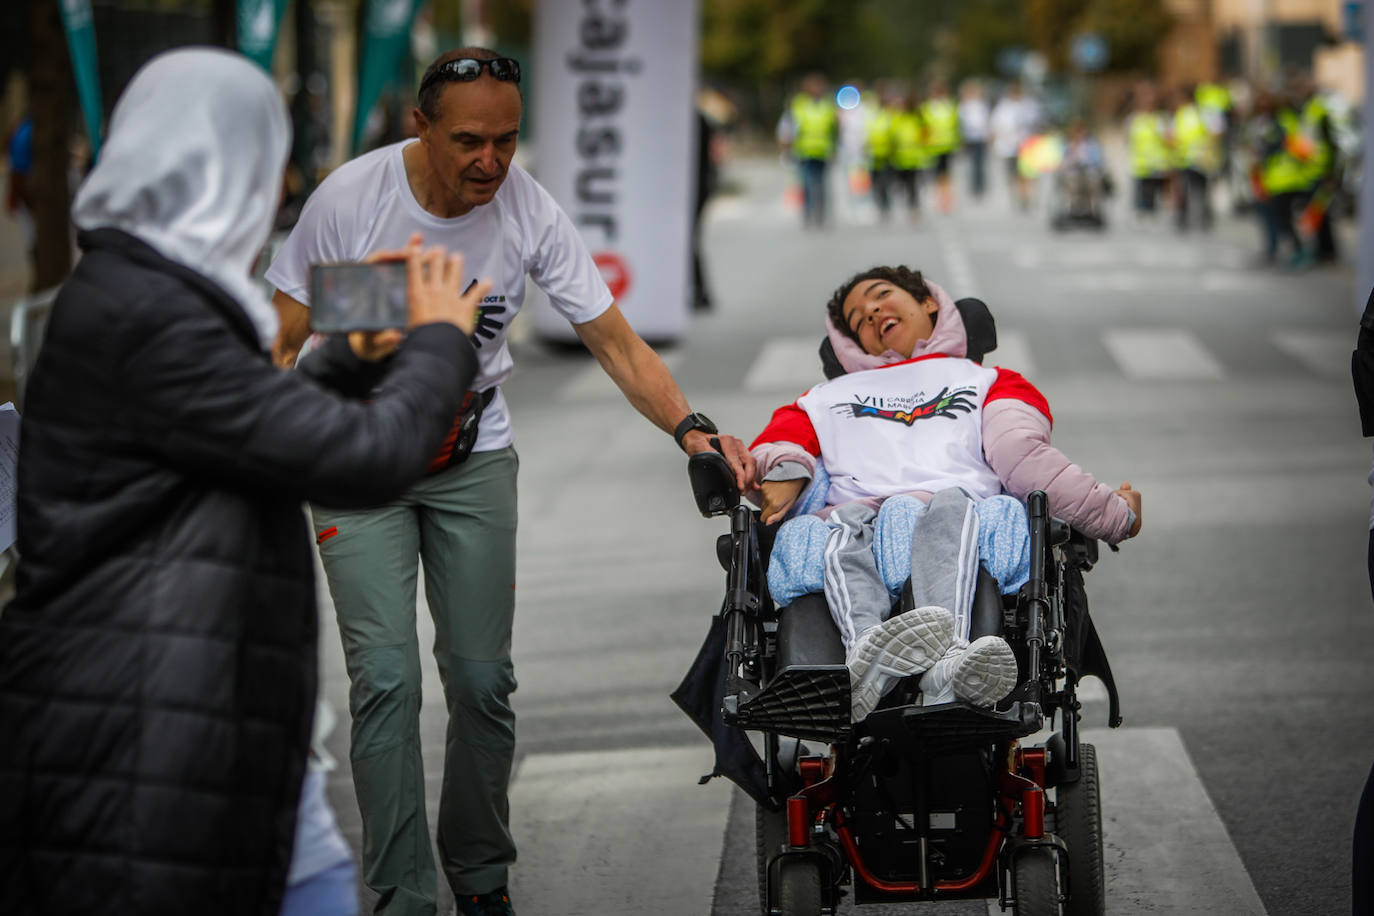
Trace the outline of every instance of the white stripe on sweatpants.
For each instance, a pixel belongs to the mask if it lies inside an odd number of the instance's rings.
[[[942,490],[932,497],[926,511],[917,519],[911,547],[912,593],[916,607],[932,605],[947,609],[955,617],[956,637],[966,639],[970,629],[972,597],[975,586],[978,566],[978,531],[976,507],[971,497],[960,488]]]
[[[839,525],[832,528],[824,550],[824,591],[832,617],[840,630],[842,641],[847,653],[857,639],[850,610],[850,597],[845,586],[845,576],[839,558],[839,553],[852,537],[848,526]]]
[[[957,606],[951,609],[955,618],[955,636],[967,641],[971,630],[971,607],[977,579],[978,562],[978,524],[975,504],[970,497],[967,502],[960,538],[959,547],[955,602]]]

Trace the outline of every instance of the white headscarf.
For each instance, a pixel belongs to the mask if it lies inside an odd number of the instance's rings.
[[[210,47],[168,51],[149,60],[133,77],[114,108],[99,161],[81,187],[72,209],[73,222],[82,229],[117,228],[137,237],[164,256],[214,281],[242,307],[256,328],[262,347],[269,347],[278,329],[277,313],[250,276],[256,257],[268,238],[279,200],[292,129],[278,90],[262,70],[240,54]]]

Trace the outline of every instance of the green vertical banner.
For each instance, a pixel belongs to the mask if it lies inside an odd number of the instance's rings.
[[[421,0],[366,0],[365,24],[361,44],[357,100],[352,137],[352,151],[355,155],[359,150],[369,114],[384,89],[393,82],[409,45],[411,28]]]
[[[270,72],[280,25],[287,5],[287,0],[238,0],[236,29],[238,50],[265,70]]]
[[[98,158],[103,134],[103,109],[97,61],[96,38],[90,0],[60,0],[60,8],[72,63],[75,81],[92,148],[92,163]]]

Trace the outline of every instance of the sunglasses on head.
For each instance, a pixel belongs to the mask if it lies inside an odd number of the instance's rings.
[[[422,83],[418,92],[422,93],[430,85],[441,80],[453,80],[463,82],[474,81],[479,78],[484,69],[489,70],[493,78],[502,81],[520,83],[521,73],[519,62],[510,58],[500,57],[491,59],[458,58],[447,61],[437,67]]]

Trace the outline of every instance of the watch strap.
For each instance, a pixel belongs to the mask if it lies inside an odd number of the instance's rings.
[[[700,430],[714,435],[718,430],[709,419],[693,411],[687,415],[677,426],[674,431],[674,439],[679,448],[682,448],[685,435],[692,430]]]

